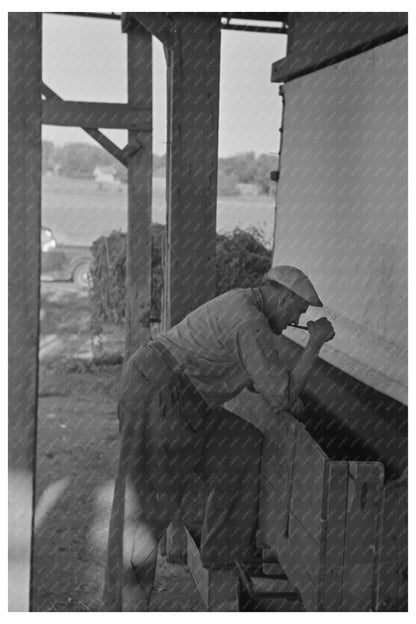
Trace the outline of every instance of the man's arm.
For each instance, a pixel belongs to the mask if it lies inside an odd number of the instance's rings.
[[[291,386],[290,393],[292,399],[296,399],[302,391],[307,381],[321,349],[324,343],[331,340],[335,335],[332,325],[327,318],[323,317],[314,322],[310,321],[307,325],[310,334],[308,343],[304,349],[296,364],[291,371]]]
[[[323,318],[315,322],[307,323],[310,335],[308,344],[302,353],[293,369],[288,370],[277,354],[273,342],[273,335],[265,319],[257,322],[242,323],[238,329],[226,339],[226,345],[230,353],[241,365],[253,382],[255,390],[264,396],[269,403],[279,409],[290,409],[296,401],[305,384],[321,348],[325,341],[330,340],[334,334],[332,326],[328,320]]]

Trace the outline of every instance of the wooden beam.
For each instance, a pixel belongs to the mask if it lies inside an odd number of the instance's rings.
[[[85,128],[105,128],[128,129],[140,130],[142,132],[151,131],[151,110],[143,110],[137,107],[116,103],[106,103],[48,100],[44,100],[42,104],[42,123],[51,125],[66,126],[77,126]]]
[[[166,262],[163,325],[167,328],[177,323],[192,310],[215,295],[215,258],[218,131],[220,41],[220,16],[205,14],[173,14],[174,42],[171,54],[171,64],[168,70],[168,140],[167,193],[168,205]]]
[[[132,147],[140,145],[141,149],[130,152],[128,163],[128,221],[127,244],[126,280],[126,357],[130,356],[138,347],[150,337],[151,281],[151,201],[152,179],[152,132],[130,129],[128,135],[129,145]],[[128,104],[132,108],[152,110],[152,42],[150,33],[139,24],[134,24],[128,32]]]
[[[151,34],[160,40],[165,47],[171,48],[173,44],[173,23],[171,18],[167,14],[161,13],[146,13],[148,12],[138,13],[135,12],[131,13],[122,13],[122,27],[124,32],[128,32],[129,28],[134,27],[134,22],[138,23],[145,28]]]
[[[9,502],[9,611],[28,611],[30,598],[30,569],[33,522],[33,494],[36,452],[40,283],[41,167],[41,13],[9,13],[9,268]]]
[[[122,150],[107,137],[99,130],[94,128],[94,129],[81,128],[99,144],[110,154],[117,159],[121,163],[126,166],[128,165],[128,155],[125,151],[127,146]]]
[[[168,54],[168,103],[167,190],[168,209],[164,256],[165,260],[162,324],[165,330],[180,321],[187,313],[215,295],[216,182],[217,184],[220,35],[220,16],[175,15],[173,16],[174,30],[174,43]],[[176,556],[182,547],[184,530],[171,523],[167,533],[168,556]]]
[[[285,82],[336,63],[407,33],[407,13],[340,13],[336,14],[320,13],[310,14],[306,13],[296,14],[291,14],[289,22],[289,33],[288,56],[272,64],[271,82]]]
[[[122,150],[97,128],[81,128],[98,143],[109,153],[127,167],[128,161],[128,153],[126,152],[127,146]],[[61,97],[58,95],[44,83],[42,83],[42,95],[46,97],[48,100],[51,99],[59,101],[63,101]]]

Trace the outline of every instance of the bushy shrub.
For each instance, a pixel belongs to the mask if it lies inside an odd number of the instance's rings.
[[[103,323],[122,324],[125,319],[126,234],[119,232],[113,232],[107,237],[101,237],[93,243],[92,249],[93,259],[91,271],[91,282],[92,324],[94,333],[100,333]],[[232,233],[216,234],[216,296],[235,287],[248,287],[258,285],[265,273],[271,267],[272,251],[266,247],[262,234],[254,228],[247,230],[236,228]],[[151,317],[160,318],[161,312],[161,297],[163,285],[162,251],[163,247],[164,225],[152,224],[152,264]]]
[[[271,266],[272,251],[266,248],[262,234],[255,227],[248,230],[237,228],[230,234],[217,234],[216,245],[216,295],[237,287],[247,287],[258,285],[264,275]]]
[[[92,252],[90,300],[92,307],[92,325],[93,333],[100,333],[103,323],[111,323],[119,325],[124,322],[126,313],[126,290],[125,286],[126,272],[126,250],[127,238],[125,233],[118,231],[114,231],[108,236],[103,236],[93,242]],[[152,267],[151,304],[150,317],[160,318],[161,311],[160,306],[163,281],[162,258],[162,250],[164,230],[164,226],[160,224],[152,224],[151,232],[152,236]]]

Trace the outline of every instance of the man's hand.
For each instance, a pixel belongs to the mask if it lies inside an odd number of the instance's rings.
[[[292,382],[291,397],[299,397],[304,387],[319,354],[319,352],[324,343],[332,339],[336,335],[332,325],[326,317],[322,317],[316,321],[308,321],[307,326],[310,336],[307,344],[303,350],[297,362],[291,372]]]
[[[333,339],[335,335],[335,332],[331,323],[326,317],[322,317],[316,321],[308,321],[307,326],[310,336],[310,340],[316,344],[322,346],[324,343]]]

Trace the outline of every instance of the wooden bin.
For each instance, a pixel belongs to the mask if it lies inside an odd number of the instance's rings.
[[[303,397],[307,408],[298,419],[288,412],[274,413],[260,395],[245,392],[226,406],[260,428],[264,434],[264,447],[261,484],[260,526],[265,546],[273,549],[293,586],[299,590],[306,611],[352,611],[407,610],[407,414],[405,406],[391,400],[320,360]]]
[[[404,580],[399,576],[406,567],[405,538],[406,527],[404,498],[406,491],[406,482],[398,480],[385,484],[385,472],[382,462],[331,460],[300,423],[290,413],[282,413],[266,432],[262,479],[261,528],[265,542],[276,552],[282,565],[292,584],[300,591],[305,609],[309,611],[368,611],[392,607],[395,611],[403,600]]]

